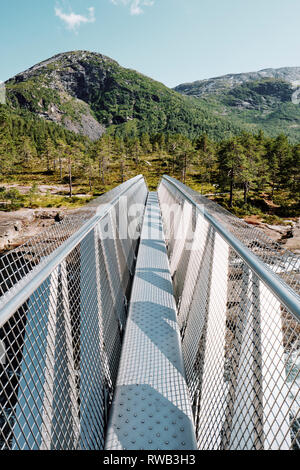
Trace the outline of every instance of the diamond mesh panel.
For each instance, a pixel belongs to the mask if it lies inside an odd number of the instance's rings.
[[[66,241],[70,236],[76,232],[89,220],[97,213],[104,208],[125,191],[130,188],[133,183],[137,184],[136,189],[141,194],[144,185],[142,177],[138,176],[113,189],[107,193],[92,201],[84,207],[79,209],[71,215],[64,218],[62,222],[56,224],[31,239],[21,246],[8,252],[7,254],[0,256],[0,297],[21,279],[25,276],[44,258],[49,255]],[[139,202],[138,195],[135,199],[135,195],[131,193],[131,201]]]
[[[122,337],[127,315],[126,306],[131,287],[138,237],[120,234],[118,210],[121,196],[125,198],[128,210],[122,212],[122,221],[141,226],[147,191],[143,178],[138,177],[115,189],[86,208],[74,218],[70,218],[2,258],[1,285],[3,294],[0,305],[0,449],[26,450],[103,449],[108,409],[112,400],[120,356]],[[1,315],[14,294],[26,287],[26,282],[34,286],[28,297],[16,311],[11,311],[8,318]],[[58,248],[64,249],[66,255],[55,264],[43,281],[39,283],[39,276],[45,267],[57,257]],[[84,233],[79,242],[71,244],[71,236],[80,230]],[[134,220],[133,204],[140,204],[141,210]],[[95,215],[99,216],[92,225],[88,225]]]
[[[297,256],[284,250],[258,230],[244,223],[218,206],[175,180],[168,177],[162,180],[158,192],[163,218],[171,269],[178,308],[178,320],[181,332],[186,375],[192,401],[199,449],[300,449],[300,443],[300,374],[300,324],[299,317],[278,300],[270,286],[263,282],[240,254],[222,238],[205,214],[211,215],[257,257],[269,271],[273,273],[298,302],[300,260]]]

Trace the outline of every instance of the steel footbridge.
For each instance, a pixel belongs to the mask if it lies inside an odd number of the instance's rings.
[[[143,177],[137,176],[102,196],[20,247],[2,256],[0,264],[0,450],[295,450],[300,448],[300,259],[267,237],[255,227],[248,225],[219,206],[171,177],[164,176],[156,192],[149,192]]]

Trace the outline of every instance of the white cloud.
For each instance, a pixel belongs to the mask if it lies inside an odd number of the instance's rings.
[[[95,11],[94,7],[92,7],[88,8],[88,15],[86,16],[82,16],[84,15],[77,14],[72,11],[69,13],[64,13],[60,7],[56,7],[55,10],[55,15],[61,19],[69,30],[74,31],[76,32],[81,25],[82,24],[91,23],[95,22]]]
[[[130,11],[131,15],[139,15],[143,13],[144,11],[144,7],[151,6],[154,4],[154,0],[111,0],[111,1],[114,5],[118,5],[122,4],[130,7]]]

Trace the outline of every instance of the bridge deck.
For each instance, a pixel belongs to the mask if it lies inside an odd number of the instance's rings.
[[[185,379],[179,330],[176,319],[176,309],[162,225],[160,210],[156,193],[149,193],[145,214],[135,275],[115,394],[111,411],[106,442],[106,450],[135,450],[139,449],[152,450],[184,450],[197,448],[190,399]]]

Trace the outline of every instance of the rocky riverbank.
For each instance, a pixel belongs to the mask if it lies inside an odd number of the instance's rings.
[[[278,243],[283,245],[284,248],[295,253],[295,254],[300,255],[300,218],[293,220],[286,220],[284,225],[275,225],[267,224],[262,222],[255,216],[251,216],[244,219],[248,224],[256,226],[260,230],[261,230],[270,238]]]
[[[0,211],[0,253],[6,251],[10,250],[24,243],[29,239],[39,234],[43,230],[63,220],[67,212],[71,211],[54,209],[22,209],[15,212],[6,212]]]

